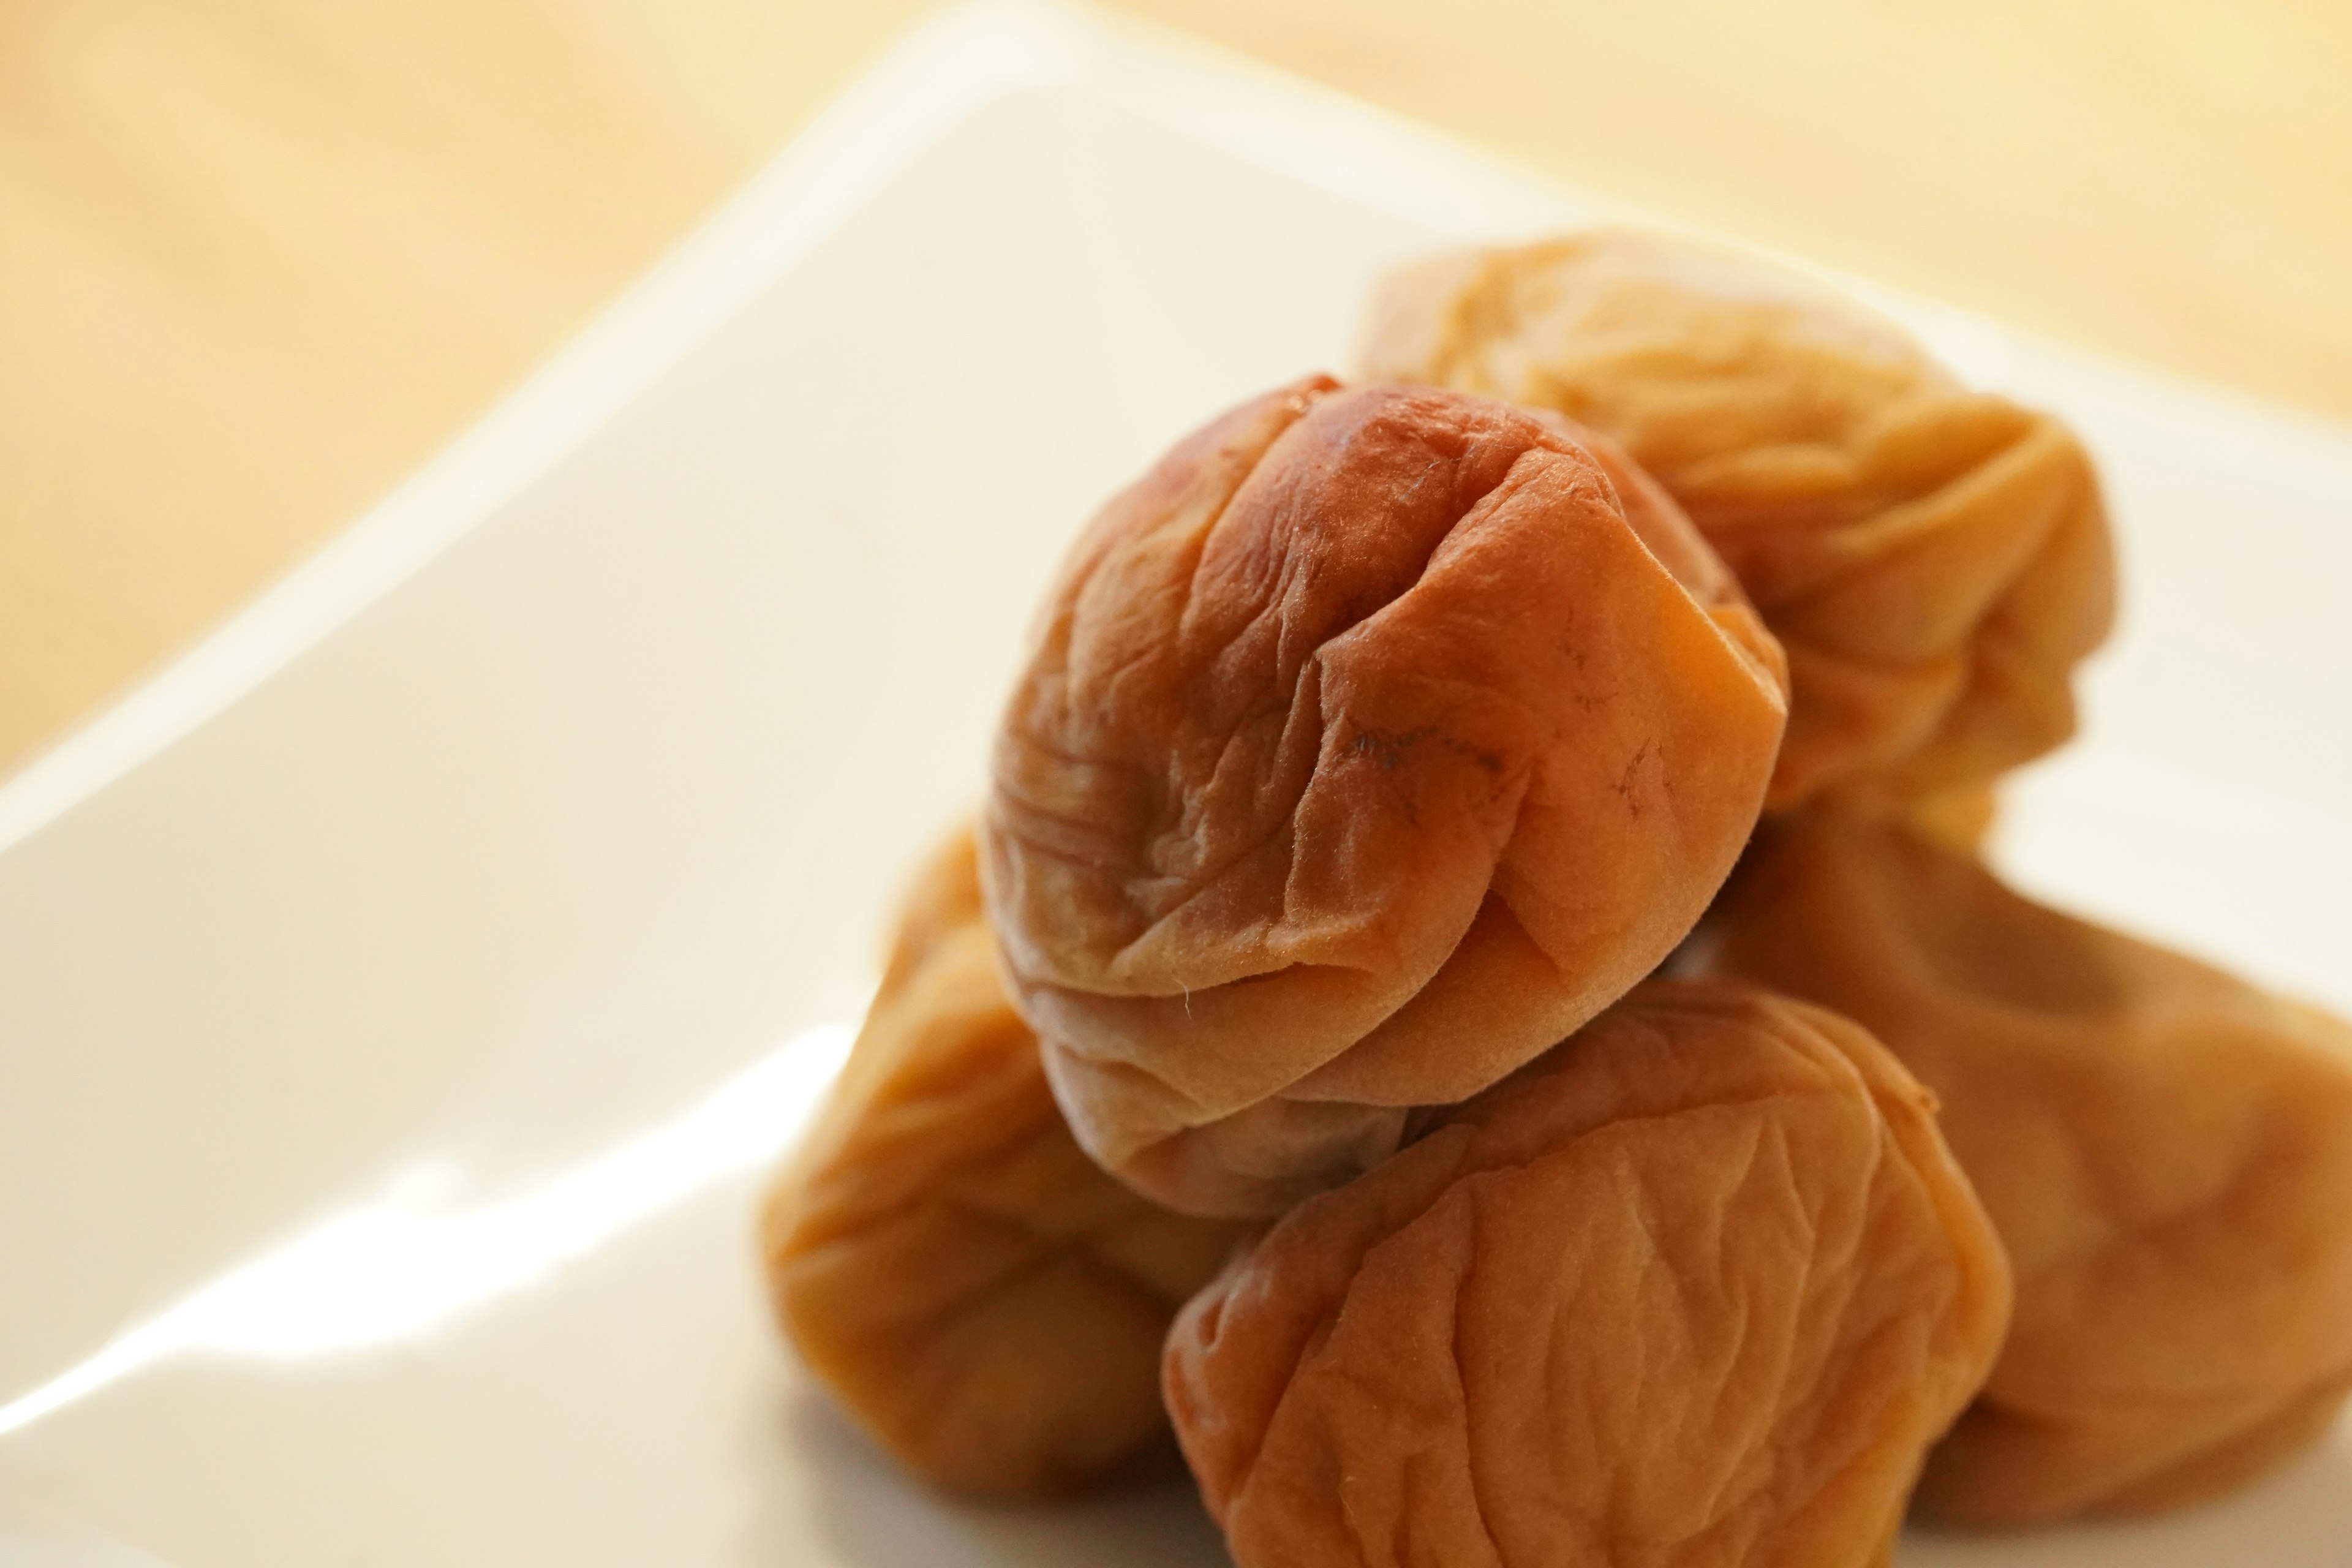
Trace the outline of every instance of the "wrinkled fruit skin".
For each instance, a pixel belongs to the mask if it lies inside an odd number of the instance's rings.
[[[1048,1091],[1033,1037],[1005,999],[981,910],[974,852],[967,834],[933,862],[909,901],[886,978],[831,1101],[771,1196],[762,1232],[774,1306],[788,1336],[843,1407],[908,1470],[950,1491],[1013,1499],[1061,1493],[1112,1481],[1169,1447],[1158,1385],[1159,1345],[1177,1305],[1215,1272],[1234,1240],[1233,1227],[1159,1210],[1097,1170],[1077,1148]]]
[[[2021,1526],[2083,1515],[2142,1513],[2210,1498],[2301,1448],[2326,1428],[2352,1382],[2352,1028],[2192,961],[2025,901],[1969,860],[1885,826],[1801,817],[1769,826],[1695,944],[1709,966],[1838,1008],[1874,1030],[1940,1099],[1945,1133],[1990,1212],[2017,1271],[2016,1325],[1983,1394],[1930,1460],[1918,1497],[1923,1510],[1956,1522]]]
[[[1170,1336],[1164,1376],[1180,1442],[1241,1568],[1857,1568],[1885,1562],[1923,1453],[1979,1386],[1998,1346],[2009,1302],[2006,1267],[1982,1212],[1937,1133],[1929,1098],[1864,1030],[1831,1014],[1740,985],[1652,982],[1515,1077],[1444,1115],[1426,1135],[1354,1184],[1309,1201],[1273,1226],[1184,1309]]]
[[[1096,519],[1064,569],[1000,731],[984,828],[985,885],[1005,964],[1076,1133],[1098,1162],[1149,1195],[1188,1213],[1265,1215],[1369,1167],[1397,1147],[1411,1107],[1459,1100],[1499,1079],[1599,1011],[1657,964],[1704,910],[1754,823],[1786,711],[1778,652],[1723,569],[1661,491],[1627,511],[1604,468],[1563,424],[1436,388],[1339,388],[1318,376],[1244,404],[1187,439]]]
[[[1966,389],[1891,324],[1813,283],[1759,262],[1663,235],[1602,230],[1541,244],[1449,257],[1395,276],[1374,304],[1363,363],[1370,377],[1441,384],[1554,410],[1614,437],[1664,484],[1735,573],[1788,652],[1793,689],[1790,720],[1768,810],[1832,797],[1849,809],[1899,813],[1916,796],[1977,785],[2055,746],[2074,731],[2070,669],[2104,637],[2114,615],[2112,549],[2095,482],[2081,446],[2055,420]]]

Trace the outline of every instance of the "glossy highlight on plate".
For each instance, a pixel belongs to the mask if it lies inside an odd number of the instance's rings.
[[[0,1406],[2,1437],[170,1357],[186,1354],[279,1359],[320,1355],[420,1336],[469,1307],[539,1284],[563,1264],[715,1180],[772,1160],[794,1139],[847,1057],[851,1029],[836,1022],[801,1034],[718,1089],[699,1106],[602,1156],[511,1198],[469,1209],[440,1209],[429,1194],[452,1184],[456,1173],[428,1167],[401,1185],[425,1192],[353,1209],[221,1276],[43,1384]]]

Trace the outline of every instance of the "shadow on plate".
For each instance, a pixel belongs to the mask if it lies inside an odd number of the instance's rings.
[[[801,1479],[800,1498],[788,1500],[781,1488],[768,1512],[754,1521],[752,1542],[743,1560],[753,1568],[1229,1568],[1230,1559],[1189,1482],[1179,1476],[1109,1497],[1048,1505],[1010,1506],[962,1503],[942,1499],[906,1479],[815,1390],[803,1384],[787,1392],[778,1419],[787,1462]]]

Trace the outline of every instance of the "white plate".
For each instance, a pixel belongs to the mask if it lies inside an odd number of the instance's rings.
[[[826,1411],[772,1339],[748,1244],[755,1186],[839,1054],[901,868],[976,791],[984,738],[1040,578],[1092,503],[1211,410],[1314,365],[1343,367],[1360,294],[1383,265],[1449,237],[1517,236],[1600,210],[1360,108],[1222,57],[1071,12],[982,5],[917,34],[699,237],[448,455],[200,651],[0,792],[0,1563],[263,1568],[341,1564],[1204,1565],[1220,1560],[1213,1535],[1182,1490],[1058,1513],[947,1509],[900,1484]],[[2104,458],[2127,549],[2128,621],[2089,677],[2089,739],[2017,786],[2002,858],[2030,884],[2352,1007],[2352,648],[2335,609],[2352,570],[2352,446],[2342,436],[1895,300],[1971,374],[2074,417]],[[2234,1502],[2159,1525],[2012,1541],[1907,1541],[1906,1565],[2336,1568],[2352,1558],[2352,1442],[2336,1445]]]

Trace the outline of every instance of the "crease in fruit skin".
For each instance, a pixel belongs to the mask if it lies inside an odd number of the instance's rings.
[[[1786,709],[1770,641],[1737,605],[1732,578],[1647,480],[1617,479],[1564,426],[1438,391],[1317,389],[1305,414],[1284,426],[1247,404],[1213,427],[1253,432],[1254,461],[1222,447],[1215,474],[1174,457],[1107,508],[1061,584],[1034,660],[1008,708],[989,818],[987,885],[1017,1000],[1044,1039],[1050,1075],[1084,1146],[1143,1192],[1196,1213],[1270,1213],[1393,1147],[1401,1109],[1471,1093],[1572,1028],[1660,961],[1726,873],[1759,804]],[[1678,559],[1698,573],[1704,600],[1669,568]],[[1148,788],[1119,784],[1122,767],[1150,774]],[[1621,507],[1639,496],[1642,529]]]
[[[1475,1540],[1504,1568],[1612,1559],[1621,1546],[1658,1565],[1716,1563],[1738,1545],[1751,1568],[1854,1568],[1880,1558],[1920,1455],[1980,1380],[2005,1327],[2008,1279],[1989,1226],[1908,1079],[1874,1040],[1843,1020],[1746,988],[1653,983],[1538,1062],[1439,1119],[1435,1129],[1356,1183],[1309,1200],[1248,1247],[1177,1320],[1164,1373],[1181,1440],[1242,1568],[1304,1561],[1355,1563],[1395,1531],[1397,1561],[1475,1560]],[[1424,1366],[1416,1334],[1454,1349]],[[1455,1444],[1432,1469],[1423,1443]],[[1749,1306],[1773,1300],[1769,1335]]]

